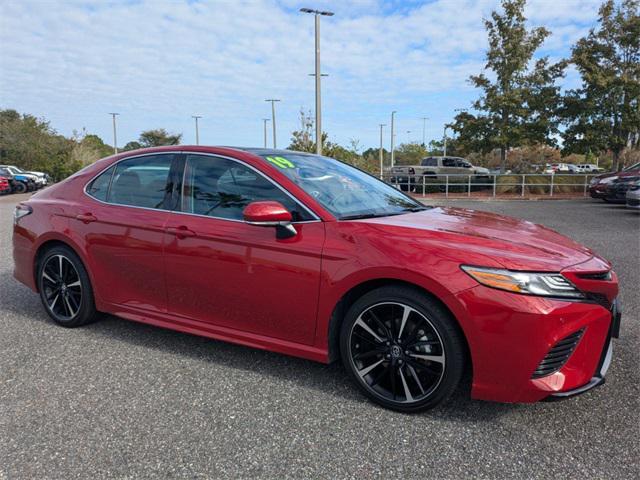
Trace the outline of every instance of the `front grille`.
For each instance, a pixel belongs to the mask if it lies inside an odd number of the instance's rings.
[[[608,310],[611,308],[612,304],[604,294],[589,292],[587,294],[587,298],[592,301],[602,306],[606,309]]]
[[[582,329],[559,341],[552,347],[538,366],[532,375],[532,378],[538,378],[546,376],[556,372],[561,369],[570,357],[582,336],[584,330]]]

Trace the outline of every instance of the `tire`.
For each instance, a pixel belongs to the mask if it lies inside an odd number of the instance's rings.
[[[386,408],[408,413],[431,409],[446,400],[458,386],[464,370],[465,358],[464,340],[455,320],[447,310],[420,290],[402,286],[385,286],[372,291],[364,295],[351,306],[342,323],[340,334],[340,350],[344,366],[355,382],[367,397]]]
[[[41,300],[47,314],[59,325],[70,328],[85,325],[96,320],[98,315],[95,306],[93,292],[89,277],[81,259],[67,246],[55,246],[45,252],[38,265],[37,272],[37,281]]]
[[[17,193],[26,193],[28,190],[28,188],[26,184],[21,181],[17,181],[15,185],[14,186],[14,192]]]

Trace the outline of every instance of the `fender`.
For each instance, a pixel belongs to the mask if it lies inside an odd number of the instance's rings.
[[[37,281],[35,277],[36,259],[36,254],[42,245],[51,241],[57,241],[65,244],[71,248],[78,256],[83,263],[90,279],[93,291],[96,307],[99,311],[103,303],[100,293],[96,287],[97,283],[94,278],[92,265],[81,238],[75,238],[72,230],[68,228],[68,218],[60,216],[56,218],[65,219],[65,227],[63,232],[55,231],[48,232],[38,237],[37,241],[34,245],[32,252],[31,260],[33,265],[34,276],[32,289],[37,292]]]
[[[464,311],[461,304],[454,294],[447,289],[439,282],[430,277],[416,272],[395,267],[373,267],[353,272],[336,283],[330,284],[327,275],[323,275],[321,283],[316,334],[316,346],[323,348],[328,348],[331,322],[333,314],[338,304],[348,292],[360,285],[373,281],[397,281],[414,285],[430,293],[444,304],[456,319],[465,336],[469,338],[474,329],[466,315],[460,316],[458,314]]]

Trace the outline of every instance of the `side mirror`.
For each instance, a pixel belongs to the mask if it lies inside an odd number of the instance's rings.
[[[291,213],[280,203],[276,201],[257,201],[249,204],[243,211],[243,219],[247,224],[266,227],[276,227],[277,238],[289,238],[294,236],[298,233],[295,228],[291,223],[292,219]]]

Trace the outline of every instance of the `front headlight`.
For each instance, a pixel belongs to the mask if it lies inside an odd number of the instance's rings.
[[[575,288],[575,286],[564,277],[557,273],[542,273],[522,272],[498,269],[469,266],[463,266],[460,267],[474,279],[483,285],[502,290],[523,294],[556,297],[579,298],[585,298],[584,294]]]

